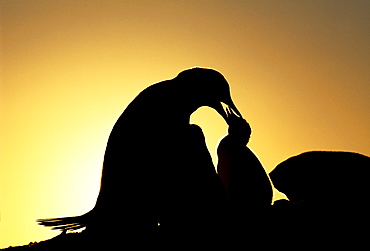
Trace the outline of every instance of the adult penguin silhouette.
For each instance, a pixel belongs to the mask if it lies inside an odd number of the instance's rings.
[[[92,229],[97,230],[101,233],[103,229],[115,228],[119,227],[123,233],[133,236],[152,234],[161,229],[174,235],[194,231],[200,233],[206,229],[210,229],[217,224],[217,217],[220,213],[225,195],[224,187],[216,172],[206,145],[204,136],[199,126],[189,124],[190,115],[200,107],[207,106],[214,108],[226,121],[227,117],[224,107],[231,110],[241,117],[231,98],[229,87],[228,83],[222,74],[212,69],[198,68],[191,68],[181,72],[173,79],[164,81],[151,85],[140,93],[127,107],[117,121],[112,130],[107,143],[104,159],[100,191],[95,207],[89,212],[81,216],[38,220],[39,224],[60,229],[75,230],[86,226],[87,230]]]

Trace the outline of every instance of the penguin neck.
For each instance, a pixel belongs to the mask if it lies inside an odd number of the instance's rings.
[[[179,125],[180,126],[189,125],[190,123],[190,119],[191,115],[196,109],[189,107],[178,106],[174,106],[171,110],[169,116],[171,116],[166,118],[169,119],[170,117],[171,124]]]
[[[193,112],[175,112],[173,115],[172,122],[178,125],[186,125],[190,124],[190,117],[192,113]]]

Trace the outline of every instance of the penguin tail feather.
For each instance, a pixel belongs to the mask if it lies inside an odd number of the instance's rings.
[[[47,227],[51,227],[53,231],[54,230],[58,230],[69,231],[69,230],[74,231],[86,227],[85,223],[84,222],[84,215],[80,215],[82,216],[65,217],[57,218],[37,219],[38,224]]]

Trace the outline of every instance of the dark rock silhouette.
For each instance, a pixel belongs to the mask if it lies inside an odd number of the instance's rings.
[[[320,202],[320,207],[325,206],[334,206],[345,197],[350,198],[360,205],[368,203],[365,200],[370,192],[370,188],[368,184],[368,179],[370,172],[370,158],[361,154],[349,152],[339,152],[313,151],[311,152],[306,152],[288,159],[277,165],[275,169],[270,172],[270,176],[276,188],[280,191],[287,195],[290,201],[297,203],[304,203],[308,205],[316,205]]]
[[[128,105],[114,126],[109,138],[105,152],[100,192],[95,207],[89,212],[81,216],[38,220],[39,224],[57,229],[75,230],[87,226],[86,231],[111,236],[118,226],[120,238],[130,239],[139,236],[156,236],[159,232],[169,234],[173,237],[188,234],[204,236],[208,231],[216,230],[217,222],[225,197],[225,192],[221,181],[215,170],[200,127],[189,124],[190,115],[201,106],[213,107],[223,118],[228,119],[221,102],[227,105],[232,111],[241,116],[232,101],[228,84],[223,75],[213,69],[193,68],[181,72],[176,78],[154,84],[143,91]]]
[[[365,226],[369,223],[369,208],[368,197],[370,190],[369,184],[370,164],[370,158],[361,154],[349,152],[337,152],[314,151],[303,153],[288,159],[279,164],[270,174],[271,179],[278,190],[286,194],[289,200],[275,201],[272,212],[273,224],[279,235],[275,235],[279,239],[287,239],[292,246],[313,245],[320,244],[322,248],[344,247],[344,245],[350,245],[352,250],[357,250],[356,246],[362,248],[369,232]]]

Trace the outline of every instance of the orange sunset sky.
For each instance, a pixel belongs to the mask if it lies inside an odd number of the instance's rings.
[[[230,84],[234,102],[252,127],[253,132],[249,146],[257,154],[267,171],[271,171],[277,164],[289,157],[308,150],[339,150],[354,151],[370,156],[370,1],[350,0],[298,0],[268,1],[264,0],[186,1],[169,0],[141,1],[18,0],[14,1],[0,0],[1,23],[0,76],[0,248],[44,240],[60,233],[37,225],[35,219],[76,215],[87,212],[93,207],[99,190],[100,174],[106,142],[115,121],[128,104],[142,89],[155,82],[175,77],[182,70],[195,66],[214,68],[222,73]],[[228,126],[216,112],[208,108],[201,108],[192,117],[192,122],[201,125],[205,134],[209,149],[216,163],[215,149],[220,138],[225,135]],[[266,235],[274,234],[273,228]]]

